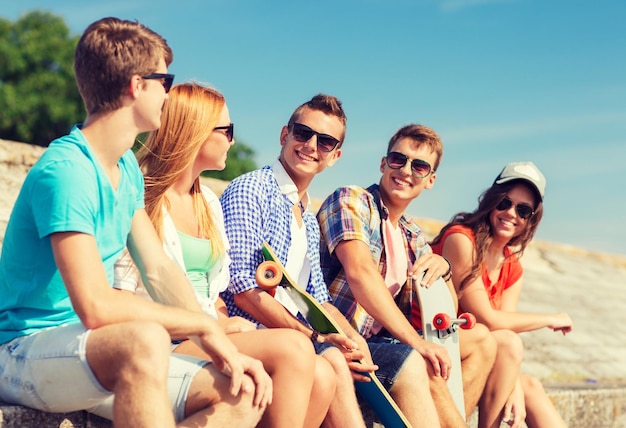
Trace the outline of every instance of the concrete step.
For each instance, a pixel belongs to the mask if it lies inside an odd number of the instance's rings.
[[[68,413],[48,413],[20,406],[12,405],[0,402],[0,428],[112,428],[112,422],[84,411],[79,411]]]
[[[583,384],[579,385],[557,385],[545,386],[550,397],[570,428],[626,428],[626,385],[594,385]],[[107,420],[83,411],[59,414],[48,413],[0,402],[0,428],[112,428],[112,423]],[[373,414],[364,409],[369,426],[381,426],[375,422]],[[468,427],[473,428],[477,426],[477,411],[469,418]]]
[[[603,385],[583,384],[571,385],[545,385],[548,394],[565,421],[569,428],[626,428],[626,385]],[[382,426],[371,411],[361,403],[368,427],[378,428]],[[478,412],[474,412],[468,419],[467,428],[477,428]],[[502,424],[503,428],[509,425]],[[523,428],[527,428],[524,423]]]
[[[555,406],[565,421],[569,428],[626,428],[626,385],[595,385],[582,384],[578,385],[560,385],[546,386],[547,392]],[[474,412],[469,420],[468,427],[473,428],[477,427],[478,413]],[[509,426],[502,423],[503,428]],[[527,428],[524,423],[523,427]]]

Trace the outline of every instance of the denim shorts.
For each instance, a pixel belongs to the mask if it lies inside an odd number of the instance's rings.
[[[0,346],[0,399],[6,402],[17,404],[49,412],[69,412],[79,410],[87,410],[109,419],[113,417],[113,394],[100,384],[88,364],[86,357],[86,345],[90,331],[81,324],[73,324],[51,328],[28,336],[17,338]],[[168,387],[168,394],[176,420],[184,420],[185,404],[191,380],[207,362],[196,358],[180,355],[171,355],[170,360]]]
[[[329,343],[323,342],[325,343],[314,342],[313,344],[316,354],[321,356],[322,355],[329,349],[333,347],[333,345]]]
[[[411,346],[402,343],[396,339],[382,336],[373,336],[365,340],[368,344],[373,362],[380,367],[376,372],[376,376],[388,391],[394,385],[408,358],[414,350]]]

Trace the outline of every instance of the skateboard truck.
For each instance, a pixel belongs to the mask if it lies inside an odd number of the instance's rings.
[[[463,313],[457,318],[452,318],[448,313],[438,313],[433,318],[432,326],[437,330],[437,334],[439,338],[444,338],[456,332],[459,327],[463,329],[470,329],[474,327],[476,323],[476,319],[474,315],[470,313]]]

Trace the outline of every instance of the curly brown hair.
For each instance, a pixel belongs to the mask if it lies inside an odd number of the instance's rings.
[[[477,209],[472,212],[460,212],[454,215],[448,224],[442,228],[438,235],[432,240],[432,245],[438,244],[448,229],[454,225],[464,225],[473,231],[475,239],[475,247],[474,258],[470,272],[461,282],[458,289],[462,290],[479,275],[488,249],[492,242],[493,237],[490,214],[515,185],[522,184],[532,191],[535,200],[534,213],[526,222],[522,233],[512,238],[506,245],[514,248],[509,257],[514,255],[521,256],[523,252],[532,239],[541,220],[543,213],[543,204],[540,196],[534,187],[524,180],[515,180],[500,184],[494,184],[479,196]]]

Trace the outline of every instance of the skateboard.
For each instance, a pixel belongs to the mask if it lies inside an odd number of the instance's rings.
[[[421,313],[423,336],[425,340],[445,346],[450,357],[452,366],[447,384],[454,402],[462,417],[466,420],[463,390],[459,343],[458,328],[473,328],[476,322],[473,314],[463,313],[457,318],[452,296],[445,281],[439,277],[429,288],[420,286],[421,277],[418,282],[414,280],[413,289],[417,296]]]
[[[346,336],[342,329],[321,305],[318,301],[296,283],[289,275],[268,243],[263,243],[262,250],[265,261],[258,266],[256,273],[256,279],[258,286],[274,296],[275,287],[282,286],[298,308],[300,312],[307,320],[313,328],[321,333],[336,333]],[[386,428],[405,427],[411,426],[405,416],[384,387],[374,373],[361,373],[369,378],[371,382],[355,382],[356,390],[369,405]]]

